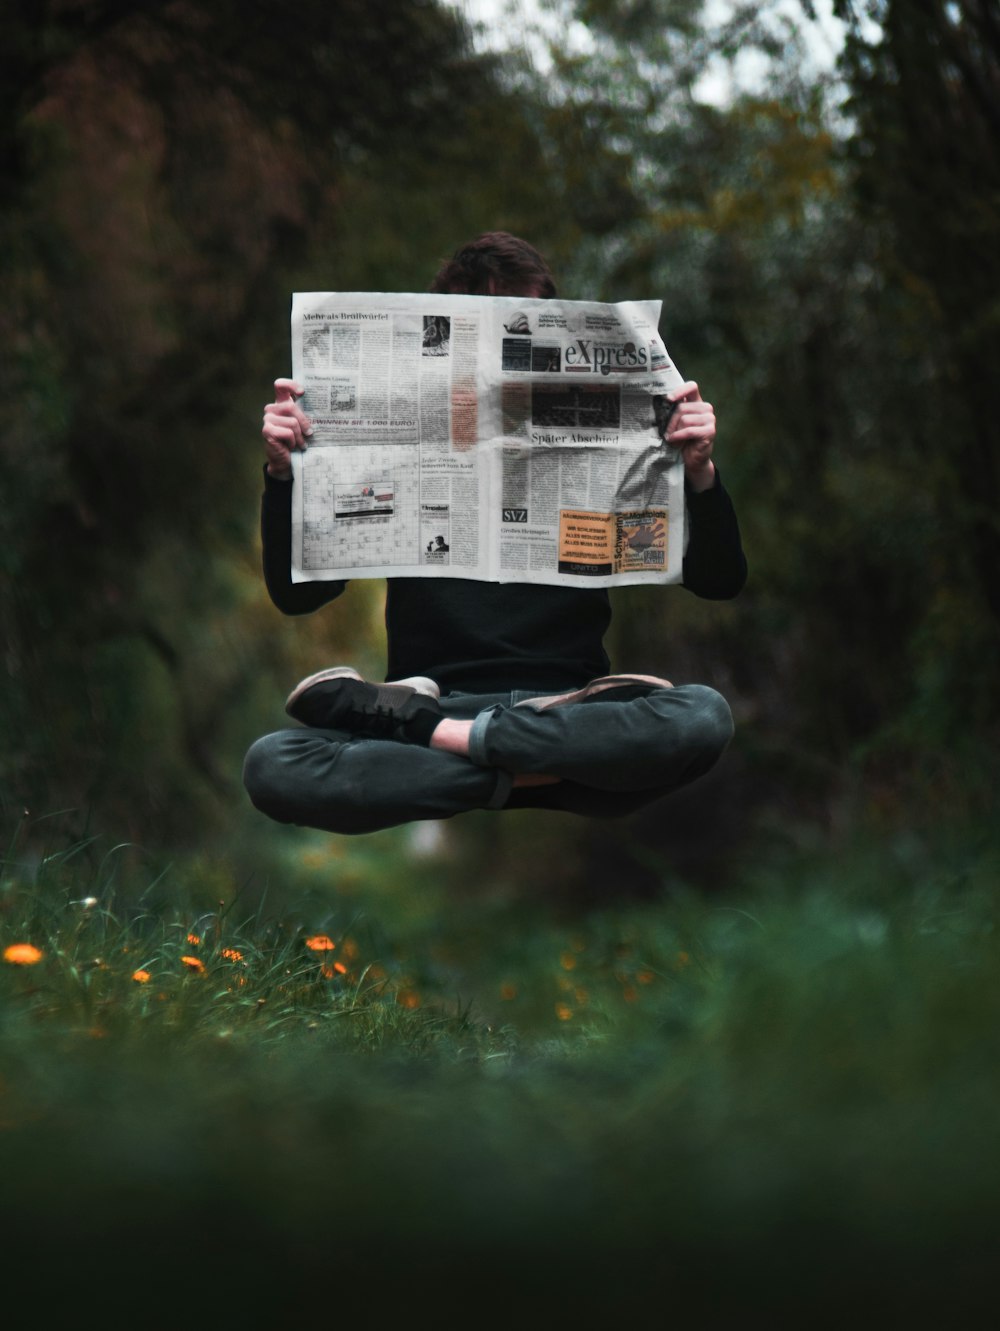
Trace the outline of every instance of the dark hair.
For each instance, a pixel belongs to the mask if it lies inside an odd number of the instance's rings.
[[[531,244],[505,231],[493,231],[482,234],[458,249],[450,260],[443,262],[429,288],[431,292],[482,295],[522,295],[527,287],[537,287],[540,296],[550,298],[557,294],[555,282],[547,263]]]

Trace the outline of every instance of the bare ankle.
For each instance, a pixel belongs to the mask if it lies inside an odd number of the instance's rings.
[[[460,720],[446,717],[441,720],[435,728],[430,739],[429,747],[465,757],[469,757],[469,737],[474,723],[470,720]]]

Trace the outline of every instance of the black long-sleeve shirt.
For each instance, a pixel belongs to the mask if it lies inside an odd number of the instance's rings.
[[[445,693],[455,690],[489,692],[516,689],[554,690],[579,686],[609,671],[610,663],[602,641],[613,614],[607,589],[477,581],[455,578],[388,578],[385,617],[388,647],[386,680],[422,675],[432,677]],[[682,584],[700,598],[731,599],[742,590],[748,573],[735,512],[717,472],[714,487],[702,492],[687,491],[688,542],[683,562]],[[291,483],[272,479],[266,471],[261,516],[264,574],[269,595],[279,610],[288,615],[311,613],[341,596],[347,581],[291,582]]]

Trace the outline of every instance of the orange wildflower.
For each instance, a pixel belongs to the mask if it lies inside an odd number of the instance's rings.
[[[42,951],[30,943],[20,943],[12,944],[5,948],[3,955],[4,961],[16,965],[34,965],[44,957]]]
[[[315,952],[331,951],[335,949],[336,945],[328,935],[320,934],[305,939],[305,946]]]
[[[203,962],[199,958],[185,955],[181,957],[182,964],[190,970],[197,973],[204,973],[205,967]]]
[[[404,989],[397,993],[397,1001],[400,1005],[409,1010],[414,1010],[420,1007],[422,1002],[420,994],[415,989]]]
[[[568,1005],[564,1003],[557,1003],[555,1006],[555,1014],[560,1021],[568,1021],[572,1019],[573,1013],[573,1009]]]
[[[141,968],[133,972],[132,981],[142,984],[148,983],[151,978],[151,972]]]
[[[338,961],[331,964],[326,964],[321,967],[321,974],[324,979],[331,980],[337,975],[343,975],[347,974],[347,967],[342,963]]]
[[[234,963],[243,961],[243,955],[239,950],[232,948],[222,948],[221,953],[222,957]]]
[[[197,946],[201,944],[201,937],[192,932],[193,933],[188,933],[186,941],[188,941],[190,945]]]
[[[507,982],[500,985],[500,996],[503,1001],[511,1001],[516,998],[518,991],[516,984]]]

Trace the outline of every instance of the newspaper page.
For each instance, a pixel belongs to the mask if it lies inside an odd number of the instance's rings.
[[[439,294],[314,292],[294,294],[292,308],[292,375],[306,389],[302,404],[315,430],[305,451],[293,453],[292,581],[444,576],[485,581],[597,586],[679,582],[686,537],[682,462],[677,451],[662,443],[671,408],[667,394],[683,382],[658,333],[661,301],[609,303]]]

